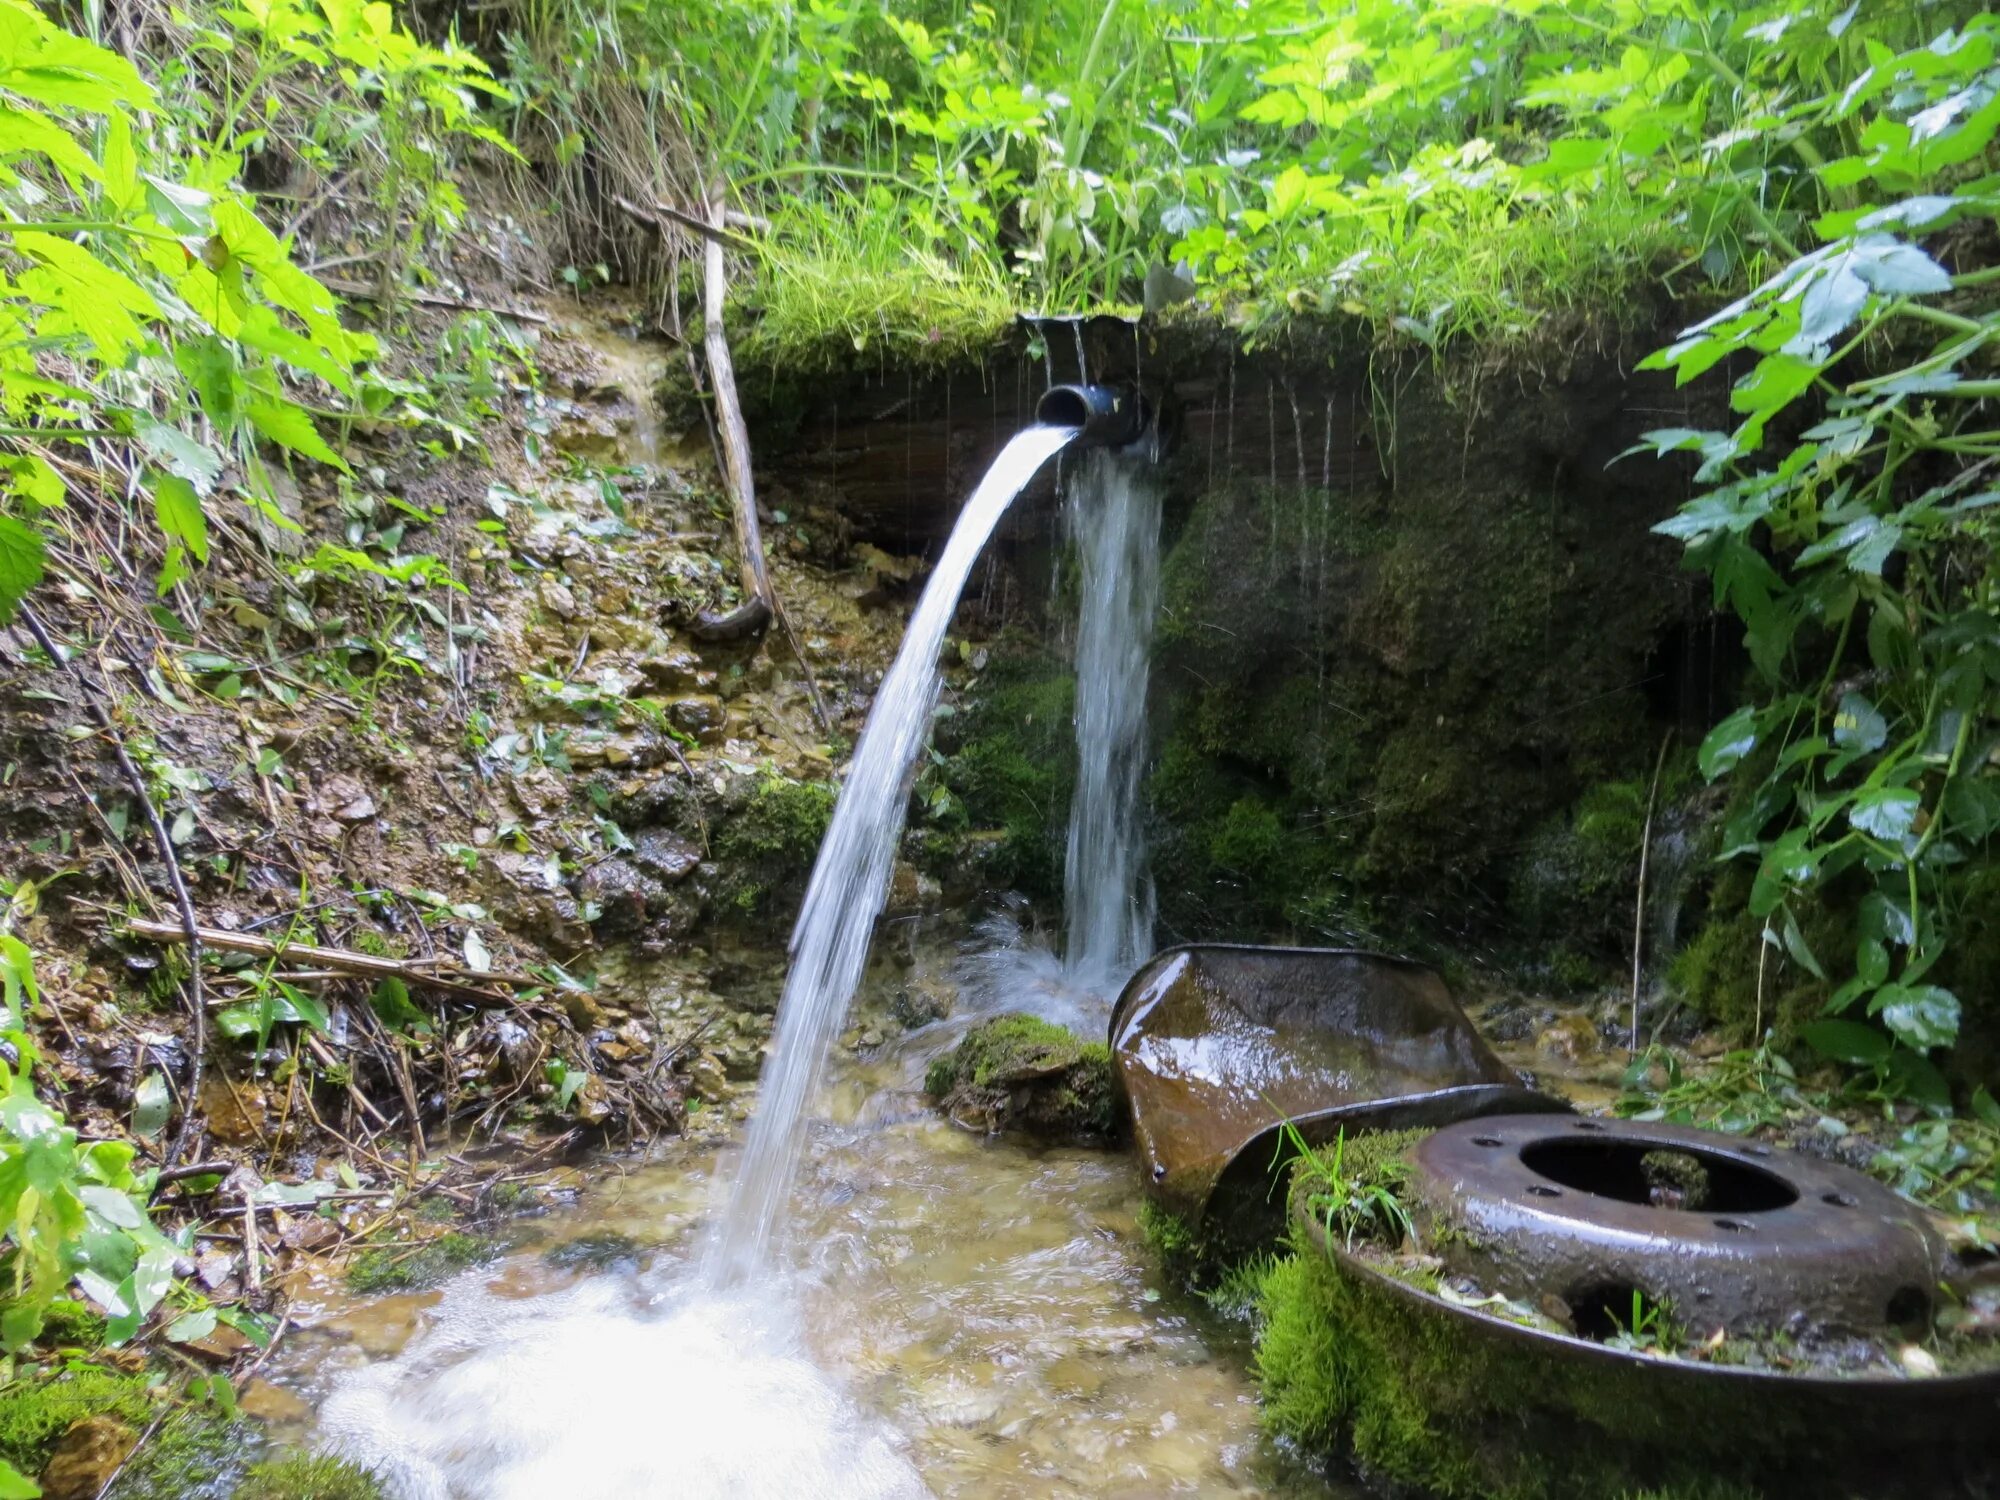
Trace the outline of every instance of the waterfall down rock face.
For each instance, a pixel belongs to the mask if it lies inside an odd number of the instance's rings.
[[[1159,591],[1160,494],[1139,460],[1104,448],[1088,450],[1065,501],[1065,520],[1079,556],[1081,602],[1076,651],[1076,734],[1080,758],[1068,829],[1065,875],[1065,967],[1070,983],[1109,996],[1151,951],[1154,905],[1141,828],[1141,790],[1146,749],[1146,707],[1149,666]]]
[[[966,504],[918,605],[896,658],[880,686],[818,854],[790,945],[790,965],[746,1150],[704,1268],[713,1281],[725,1285],[753,1277],[768,1268],[772,1241],[794,1181],[804,1142],[804,1116],[865,965],[875,923],[885,903],[897,843],[904,825],[911,777],[926,740],[941,685],[939,656],[957,604],[974,563],[1004,510],[1044,462],[1075,436],[1072,428],[1038,425],[1016,435],[994,462]]]

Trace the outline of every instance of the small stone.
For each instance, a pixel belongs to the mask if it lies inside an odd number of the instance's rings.
[[[728,718],[727,711],[720,698],[713,694],[695,694],[672,700],[666,705],[666,714],[670,724],[704,744],[713,743],[721,739]]]
[[[563,620],[572,620],[577,617],[578,608],[574,595],[571,590],[554,577],[544,575],[537,587],[537,598],[543,608]]]
[[[200,1094],[200,1105],[212,1136],[224,1145],[240,1145],[262,1140],[267,1118],[267,1102],[262,1088],[250,1083],[232,1083],[218,1072],[210,1070],[203,1078]]]
[[[1932,1378],[1940,1374],[1940,1367],[1935,1357],[1919,1345],[1904,1345],[1899,1351],[1899,1361],[1907,1373],[1916,1378]]]
[[[138,1442],[138,1433],[113,1417],[98,1415],[76,1422],[62,1437],[44,1469],[40,1479],[44,1500],[93,1500]]]
[[[727,1102],[733,1092],[728,1075],[720,1058],[710,1051],[703,1051],[687,1066],[686,1073],[691,1093],[711,1103],[718,1104]]]
[[[668,885],[683,881],[702,863],[701,850],[690,841],[671,831],[655,829],[642,832],[634,840],[633,860],[642,869]]]
[[[234,1252],[210,1251],[196,1257],[195,1274],[204,1286],[212,1291],[229,1281],[236,1271],[238,1258]]]
[[[322,783],[308,805],[310,811],[331,817],[343,822],[359,822],[374,817],[378,806],[364,785],[355,777],[345,774],[335,774]]]
[[[1559,1017],[1539,1033],[1536,1040],[1537,1050],[1547,1055],[1578,1061],[1593,1057],[1602,1050],[1602,1041],[1595,1025],[1583,1014],[1571,1013]]]
[[[238,1396],[238,1405],[245,1414],[260,1421],[302,1423],[312,1415],[312,1406],[298,1396],[260,1377],[251,1381]]]

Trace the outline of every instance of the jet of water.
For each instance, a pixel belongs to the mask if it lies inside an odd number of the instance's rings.
[[[774,1234],[790,1195],[804,1145],[805,1114],[864,968],[875,923],[885,902],[915,768],[925,743],[941,685],[939,653],[974,562],[1006,508],[1046,460],[1076,436],[1073,428],[1037,425],[1017,434],[994,462],[963,509],[872,706],[813,869],[790,946],[791,962],[744,1155],[703,1269],[715,1284],[725,1286],[752,1279],[768,1268]]]

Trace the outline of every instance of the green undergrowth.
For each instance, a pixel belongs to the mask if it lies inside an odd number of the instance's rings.
[[[351,1290],[366,1294],[429,1288],[497,1254],[497,1241],[491,1236],[452,1231],[414,1245],[382,1245],[363,1250],[346,1269],[346,1281]]]
[[[1001,651],[962,712],[939,722],[938,757],[919,789],[943,789],[947,797],[928,801],[923,837],[933,856],[947,856],[965,831],[1001,831],[1005,836],[989,872],[993,880],[1041,899],[1061,896],[1067,821],[1075,777],[1074,676],[1069,664],[1041,651]]]

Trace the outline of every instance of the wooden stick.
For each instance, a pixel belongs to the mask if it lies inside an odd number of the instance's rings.
[[[512,999],[468,982],[471,978],[513,988],[540,988],[544,982],[529,975],[497,971],[473,971],[455,967],[443,973],[427,961],[394,959],[348,950],[265,938],[203,926],[193,929],[200,945],[265,958],[290,958],[350,974],[382,978],[391,977],[458,995],[483,1005],[511,1005]],[[164,945],[186,942],[189,934],[171,924],[135,918],[123,924],[130,935]]]
[[[1658,790],[1665,759],[1672,742],[1672,730],[1662,740],[1651,783],[1643,825],[1635,907],[1631,997],[1631,1029],[1629,1050],[1636,1055],[1639,1039],[1639,1015],[1647,873],[1651,831]]]
[[[649,208],[618,195],[613,201],[627,214],[658,229],[661,217],[707,240],[743,251],[755,251],[757,247],[753,241],[732,232],[725,226],[730,220],[749,217],[724,213],[721,222],[712,223],[665,203],[655,203]]]
[[[739,562],[745,591],[773,610],[773,593],[768,576],[757,517],[749,435],[738,397],[724,321],[726,282],[723,243],[713,235],[706,242],[704,266],[704,340],[712,393],[718,415],[740,555]],[[724,184],[719,180],[711,187],[710,223],[720,235],[724,217]]]
[[[552,321],[548,316],[534,311],[447,297],[416,291],[405,291],[400,294],[408,300],[424,305],[451,310],[489,312],[518,321],[544,326],[550,325]],[[379,289],[366,287],[361,284],[321,277],[321,284],[340,295],[367,301],[380,301]]]

